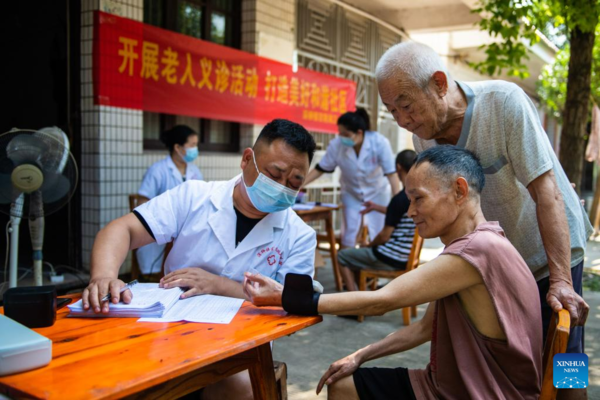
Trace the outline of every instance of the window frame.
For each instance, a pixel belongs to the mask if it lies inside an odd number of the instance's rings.
[[[230,18],[231,24],[231,45],[227,46],[233,48],[240,49],[241,45],[241,0],[232,0],[231,12],[214,5],[212,0],[185,0],[185,1],[202,7],[202,40],[210,41],[211,31],[211,18],[213,11],[226,15],[226,18]],[[239,152],[240,148],[240,133],[241,127],[240,123],[225,121],[230,124],[231,130],[230,143],[210,143],[210,131],[211,119],[205,118],[199,118],[200,132],[198,132],[199,138],[199,142],[198,147],[200,151],[219,152]],[[181,0],[162,0],[162,7],[163,16],[162,21],[165,25],[160,28],[162,28],[177,32],[177,23],[178,11]],[[160,113],[159,120],[160,133],[175,125],[175,115]],[[165,148],[164,144],[158,139],[149,139],[143,138],[143,150],[161,150]]]

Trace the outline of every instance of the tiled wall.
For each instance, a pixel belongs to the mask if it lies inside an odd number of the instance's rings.
[[[82,158],[81,167],[83,241],[82,262],[89,269],[90,255],[94,238],[99,230],[111,221],[129,212],[127,195],[137,192],[144,173],[150,165],[166,156],[166,151],[143,151],[143,123],[142,112],[111,107],[93,105],[92,58],[93,28],[93,11],[98,9],[124,17],[140,21],[143,17],[143,0],[82,0],[81,52],[82,134]],[[259,46],[261,32],[287,42],[293,47],[294,36],[293,29],[295,18],[295,0],[283,0],[275,2],[264,0],[242,0],[242,50],[277,59],[278,54],[269,54],[266,46],[261,53]],[[207,180],[224,180],[232,178],[239,173],[240,154],[226,153],[202,153],[196,162]],[[241,128],[241,149],[251,146],[260,131],[261,126],[243,124]],[[129,256],[122,269],[129,270]]]

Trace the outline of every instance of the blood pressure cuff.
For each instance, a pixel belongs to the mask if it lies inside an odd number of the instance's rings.
[[[320,297],[320,293],[313,291],[313,279],[308,275],[304,275],[292,273],[288,273],[285,278],[285,282],[282,297],[282,305],[285,311],[293,314],[310,316],[314,316],[318,315],[318,302]]]

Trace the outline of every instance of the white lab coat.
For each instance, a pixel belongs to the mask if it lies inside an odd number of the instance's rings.
[[[283,283],[287,272],[314,275],[314,254],[316,246],[316,232],[302,221],[292,209],[269,214],[256,225],[237,247],[235,246],[237,217],[233,205],[233,189],[240,181],[241,174],[230,181],[214,182],[192,181],[186,182],[140,206],[135,210],[143,217],[159,245],[173,241],[173,247],[165,263],[165,274],[183,268],[198,267],[217,275],[223,276],[241,283],[245,272],[254,269],[263,275]]]
[[[354,246],[361,222],[360,208],[365,201],[371,201],[381,205],[387,206],[391,197],[391,190],[388,179],[385,175],[396,172],[394,156],[388,139],[376,131],[366,131],[364,137],[362,146],[358,157],[353,147],[343,145],[339,137],[331,141],[323,158],[319,162],[319,166],[326,171],[333,172],[337,166],[341,168],[341,198],[343,205],[342,245],[350,247]],[[385,215],[377,212],[371,212],[364,217],[369,230],[369,234],[372,240],[382,230],[385,223]]]
[[[183,178],[172,159],[170,155],[162,160],[155,163],[146,171],[140,188],[138,194],[151,199],[179,185],[184,182]],[[152,243],[137,250],[136,255],[140,269],[143,274],[157,273],[161,271],[163,262],[165,245],[160,245]],[[185,181],[194,180],[203,180],[203,176],[198,167],[191,163],[187,163]]]

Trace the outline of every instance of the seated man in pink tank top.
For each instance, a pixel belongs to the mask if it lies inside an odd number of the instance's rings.
[[[396,279],[377,291],[318,295],[313,292],[311,277],[289,274],[284,286],[263,276],[248,275],[244,288],[249,299],[258,306],[277,305],[289,312],[306,315],[327,314],[343,315],[348,314],[380,315],[395,309],[429,303],[423,319],[332,364],[319,382],[317,393],[327,383],[329,399],[538,399],[540,392],[542,368],[542,327],[539,298],[536,283],[522,257],[506,238],[498,223],[486,221],[480,207],[480,194],[486,181],[479,160],[470,151],[450,146],[437,146],[422,152],[408,175],[406,191],[411,202],[408,214],[414,220],[420,235],[426,238],[440,237],[446,247],[439,257]],[[425,369],[358,368],[363,362],[408,350],[430,341],[431,345],[430,361]]]

